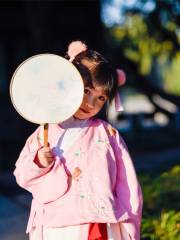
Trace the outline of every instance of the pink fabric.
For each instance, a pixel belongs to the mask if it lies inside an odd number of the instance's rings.
[[[89,126],[84,128],[75,143],[70,147],[69,151],[60,158],[58,155],[60,150],[59,145],[60,138],[63,134],[64,130],[58,125],[54,124],[50,124],[49,129],[49,143],[56,157],[55,163],[47,168],[39,168],[34,162],[35,156],[43,141],[43,128],[39,127],[30,137],[27,141],[17,161],[14,173],[18,184],[32,193],[33,197],[31,212],[27,228],[27,232],[31,231],[32,227],[34,226],[41,230],[42,226],[47,227],[60,227],[88,223],[93,223],[97,222],[106,223],[115,223],[120,222],[129,234],[132,239],[136,240],[140,239],[140,228],[142,204],[142,196],[141,191],[132,162],[125,144],[119,135],[117,130],[109,131],[109,126],[105,121],[97,120],[89,120]],[[81,170],[79,176],[74,179],[71,177],[74,171],[77,167]]]
[[[121,102],[120,96],[118,92],[118,90],[115,95],[115,101],[114,99],[115,103],[115,109],[117,112],[122,111],[124,110]]]

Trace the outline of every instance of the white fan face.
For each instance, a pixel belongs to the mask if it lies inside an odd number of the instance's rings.
[[[12,102],[15,108],[20,115],[24,118],[34,123],[40,124],[49,123],[58,123],[65,120],[74,114],[78,109],[83,99],[84,89],[83,81],[80,74],[73,64],[67,60],[57,55],[51,54],[40,54],[32,57],[23,62],[16,70],[12,78],[10,86],[10,93]]]

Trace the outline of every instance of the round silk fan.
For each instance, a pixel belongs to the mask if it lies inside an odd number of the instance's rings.
[[[48,146],[48,123],[59,123],[71,117],[79,108],[83,99],[84,87],[82,78],[80,74],[73,64],[64,58],[53,54],[40,54],[31,57],[24,61],[16,70],[11,80],[10,89],[10,94],[13,105],[19,114],[28,121],[38,124],[44,124],[44,145]]]

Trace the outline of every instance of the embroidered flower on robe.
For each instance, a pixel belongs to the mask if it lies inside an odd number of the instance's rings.
[[[72,179],[76,180],[77,181],[78,181],[82,172],[82,170],[78,167],[76,167],[73,172],[72,175]]]
[[[75,151],[75,156],[76,156],[80,157],[81,155],[85,153],[86,152],[83,152],[81,148],[76,152]]]
[[[97,142],[97,144],[103,143],[104,144],[108,144],[106,145],[110,146],[109,140],[105,139],[104,140],[102,139],[98,139]]]
[[[86,200],[90,200],[92,195],[91,191],[81,191],[80,196],[80,198]]]

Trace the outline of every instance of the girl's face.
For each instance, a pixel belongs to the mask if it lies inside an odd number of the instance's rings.
[[[101,109],[107,100],[108,98],[105,93],[104,88],[100,86],[97,86],[93,88],[87,87],[85,87],[84,91],[84,95],[82,103],[80,107],[76,113],[74,115],[76,118],[81,119],[87,119],[96,115]]]

